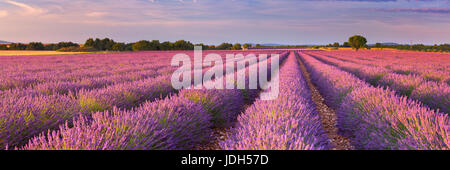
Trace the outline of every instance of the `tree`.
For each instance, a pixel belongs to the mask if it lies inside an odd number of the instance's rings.
[[[27,47],[27,45],[20,43],[12,43],[11,45],[10,43],[9,50],[25,50]]]
[[[239,43],[237,43],[232,46],[232,50],[242,50],[242,45]]]
[[[248,48],[252,47],[252,45],[247,43],[243,45],[244,50],[245,49],[250,49]]]
[[[160,44],[160,50],[172,50],[173,48],[173,43],[169,42],[170,41],[166,41]]]
[[[343,47],[351,47],[350,43],[348,42],[344,42],[342,46]]]
[[[191,42],[183,40],[180,40],[176,41],[173,45],[173,50],[193,50],[194,48],[194,44],[191,43]]]
[[[357,52],[360,48],[361,48],[365,47],[367,42],[366,38],[362,36],[358,35],[355,35],[349,38],[349,42],[352,48],[356,49]]]
[[[125,44],[123,43],[117,43],[113,45],[112,48],[113,51],[125,51]]]
[[[94,42],[93,38],[89,38],[88,41],[87,39],[84,45],[84,46],[89,47],[94,47],[95,42]]]
[[[382,44],[381,43],[377,43],[373,46],[376,48],[382,48]]]
[[[101,39],[97,38],[95,40],[91,38],[90,38],[85,42],[84,46],[88,47],[92,47],[100,51],[111,50],[112,50],[112,46],[117,43],[113,40],[108,38]]]
[[[55,44],[45,44],[44,46],[45,50],[50,50],[48,51],[53,50],[58,50],[57,45]]]
[[[45,49],[44,45],[40,42],[31,42],[27,45],[26,50],[43,50]]]
[[[103,38],[105,39],[100,40],[100,48],[96,48],[103,51],[108,50],[112,50],[112,46],[117,43],[113,40],[108,38]]]
[[[160,44],[159,40],[154,40],[150,42],[150,50],[160,50]]]
[[[333,45],[333,47],[339,47],[341,45],[337,42],[336,41]]]
[[[145,40],[140,40],[142,41],[139,41],[133,44],[132,46],[132,50],[135,51],[146,51],[151,49],[151,43],[149,41]]]
[[[217,45],[217,49],[222,50],[231,50],[233,46],[232,44],[228,43],[224,43],[220,44],[218,47]]]
[[[125,43],[124,51],[133,51],[132,46],[134,43],[127,43],[126,45]]]
[[[0,45],[0,50],[8,50],[7,45],[1,44]]]
[[[202,48],[202,50],[210,50],[210,47],[209,46],[202,43],[198,44],[195,44],[195,46],[201,46]]]

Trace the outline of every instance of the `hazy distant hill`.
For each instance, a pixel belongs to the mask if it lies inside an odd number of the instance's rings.
[[[268,43],[264,43],[266,44],[261,44],[259,45],[266,46],[290,46],[286,44],[282,44]],[[256,43],[247,43],[250,44],[253,46],[256,46]]]
[[[383,43],[379,43],[382,45],[400,45],[400,44],[392,42],[387,42]],[[369,44],[369,46],[373,46],[376,44]]]
[[[0,40],[0,43],[11,43],[9,42]]]

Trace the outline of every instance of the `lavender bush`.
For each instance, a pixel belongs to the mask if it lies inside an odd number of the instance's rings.
[[[386,89],[373,87],[357,79],[335,67],[324,64],[304,53],[300,55],[310,69],[323,74],[315,74],[323,79],[330,81],[316,81],[315,83],[323,87],[327,86],[331,89],[342,89],[342,87],[351,87],[351,89],[340,102],[336,102],[338,118],[338,126],[341,134],[350,137],[352,144],[359,149],[449,149],[450,144],[449,141],[448,128],[449,120],[448,115],[430,109],[415,101],[399,96],[393,91]],[[344,79],[354,80],[353,85],[342,86],[338,84],[328,83],[338,79],[337,76],[344,77],[349,77]],[[329,91],[320,90],[321,92],[331,96],[339,95],[339,93],[329,93]]]
[[[233,134],[225,141],[220,143],[221,149],[238,150],[316,150],[328,148],[327,138],[325,133],[321,126],[321,122],[312,102],[311,95],[299,68],[295,55],[291,52],[285,64],[280,71],[280,96],[275,100],[258,100],[238,118],[239,126],[235,129]]]

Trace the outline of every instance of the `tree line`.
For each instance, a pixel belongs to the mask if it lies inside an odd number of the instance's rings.
[[[19,43],[12,43],[8,45],[4,44],[0,44],[0,50],[57,50],[62,48],[71,47],[79,47],[80,45],[76,43],[70,42],[61,42],[54,44],[44,44],[40,42],[31,42],[27,44]]]
[[[379,43],[377,43],[372,47],[379,48],[392,48],[402,50],[425,51],[423,52],[450,52],[450,44],[444,44],[436,45],[438,44],[432,45],[417,44],[411,45],[405,45],[401,44],[393,45],[387,45]]]
[[[377,43],[373,45],[366,45],[367,41],[365,37],[359,35],[355,35],[351,37],[350,37],[348,41],[343,43],[342,45],[337,42],[330,44],[329,44],[324,47],[332,47],[336,48],[343,47],[352,47],[352,48],[357,50],[361,48],[371,49],[372,48],[389,48],[403,50],[421,51],[428,52],[450,52],[450,44],[442,44],[438,45],[436,44],[432,45],[416,44],[411,45],[403,44],[387,44]],[[320,46],[316,46],[315,48],[320,48]]]
[[[108,38],[98,39],[100,38],[88,38],[83,45],[71,42],[61,42],[53,44],[44,44],[40,42],[31,42],[27,44],[19,43],[12,43],[8,45],[0,44],[0,50],[52,50],[69,52],[79,52],[102,51],[145,51],[168,50],[193,50],[195,46],[202,46],[203,50],[241,50],[244,48],[250,48],[252,44],[246,44],[242,45],[239,43],[232,44],[230,43],[223,43],[217,46],[213,45],[206,45],[202,43],[198,44],[194,44],[188,41],[180,40],[173,42],[168,41],[162,42],[158,40],[151,40],[153,41],[143,40],[132,43],[117,42],[112,39]]]

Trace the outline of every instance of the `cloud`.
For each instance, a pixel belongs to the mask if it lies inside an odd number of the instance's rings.
[[[6,0],[3,2],[5,2],[12,5],[19,7],[25,10],[26,11],[22,14],[32,15],[35,15],[45,13],[45,10],[39,8],[33,7],[24,3],[22,3],[10,0]]]
[[[403,12],[420,13],[426,13],[443,14],[450,14],[450,8],[392,8],[388,9],[376,9],[376,11],[389,12]]]
[[[89,17],[102,17],[108,15],[108,13],[106,12],[91,12],[84,14]]]
[[[8,16],[8,11],[2,10],[0,10],[0,18],[2,18]]]

